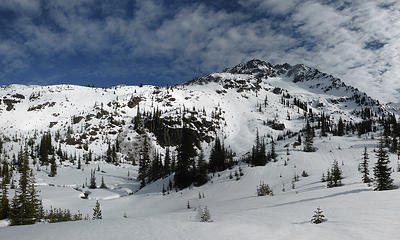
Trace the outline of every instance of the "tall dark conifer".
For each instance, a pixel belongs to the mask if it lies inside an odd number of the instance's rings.
[[[202,149],[198,158],[197,164],[198,174],[196,178],[196,184],[199,186],[205,184],[208,180],[208,167],[207,163],[204,158],[204,153]]]
[[[381,137],[379,143],[378,147],[378,151],[376,155],[377,159],[377,161],[374,167],[375,187],[374,191],[375,190],[380,191],[385,190],[389,190],[393,188],[393,180],[391,177],[391,168],[388,163],[390,163],[389,158],[385,149],[385,141],[383,137]]]
[[[360,167],[360,171],[362,174],[362,180],[364,183],[368,183],[372,181],[371,180],[369,177],[369,170],[368,166],[369,158],[366,146],[364,149],[362,163],[361,161]]]
[[[314,133],[312,128],[308,120],[309,119],[307,119],[305,131],[305,141],[304,152],[314,152],[315,150],[314,146],[313,145],[313,141]]]
[[[2,177],[1,186],[1,190],[0,207],[0,219],[4,219],[9,217],[10,208],[9,204],[8,195],[8,190],[5,179],[3,178]]]
[[[177,150],[178,151],[177,160],[177,165],[175,175],[175,186],[181,189],[190,186],[193,180],[192,165],[193,167],[194,158],[196,155],[196,151],[194,148],[194,137],[191,132],[189,128],[184,127],[182,130],[182,140]]]

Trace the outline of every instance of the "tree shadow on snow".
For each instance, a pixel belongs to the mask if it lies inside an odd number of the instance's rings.
[[[307,202],[312,201],[320,200],[324,199],[331,198],[343,195],[354,194],[366,191],[373,191],[370,189],[355,189],[357,190],[352,190],[343,192],[335,193],[333,194],[320,197],[317,197],[305,199],[289,202],[278,204],[265,207],[268,208],[279,207],[281,206],[290,205],[294,204]]]

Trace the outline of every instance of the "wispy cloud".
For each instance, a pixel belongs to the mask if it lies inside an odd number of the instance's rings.
[[[309,0],[305,1],[291,0],[286,1],[262,0],[237,1],[242,7],[237,9],[217,8],[201,2],[192,2],[180,5],[172,4],[168,1],[155,0],[139,1],[128,0],[118,1],[73,0],[20,0],[12,1],[0,0],[0,12],[9,14],[7,20],[0,21],[0,26],[7,24],[7,31],[0,32],[0,76],[4,81],[14,74],[36,72],[29,76],[56,84],[58,77],[64,81],[71,79],[115,79],[114,84],[120,79],[131,79],[135,82],[167,83],[188,80],[196,75],[217,70],[254,58],[260,58],[276,63],[288,62],[293,64],[303,63],[340,77],[346,82],[359,88],[384,101],[399,101],[400,93],[395,89],[400,89],[400,59],[398,55],[400,47],[400,4],[395,1],[379,1],[369,0],[345,1]]]

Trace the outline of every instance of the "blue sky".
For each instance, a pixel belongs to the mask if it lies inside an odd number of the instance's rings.
[[[342,78],[347,83],[359,88],[384,101],[399,101],[400,75],[399,41],[400,31],[400,4],[393,0],[359,0],[351,1],[337,0],[234,0],[230,1],[148,0],[143,1],[125,0],[0,0],[0,84],[54,84],[65,83],[85,85],[107,86],[119,84],[136,85],[140,84],[169,85],[186,81],[203,74],[213,72],[255,58],[265,60],[274,64],[287,62],[292,64],[303,63]]]

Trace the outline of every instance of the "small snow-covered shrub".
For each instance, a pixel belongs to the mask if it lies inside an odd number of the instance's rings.
[[[312,216],[311,222],[315,224],[319,224],[325,221],[326,221],[326,219],[324,215],[323,216],[323,211],[318,207],[314,213],[313,218]]]
[[[200,222],[212,222],[211,217],[211,215],[209,210],[206,205],[204,208],[199,207],[198,210],[198,215]]]
[[[262,182],[258,187],[257,185],[257,195],[260,196],[273,195],[273,191],[272,190],[269,186],[269,185]]]

